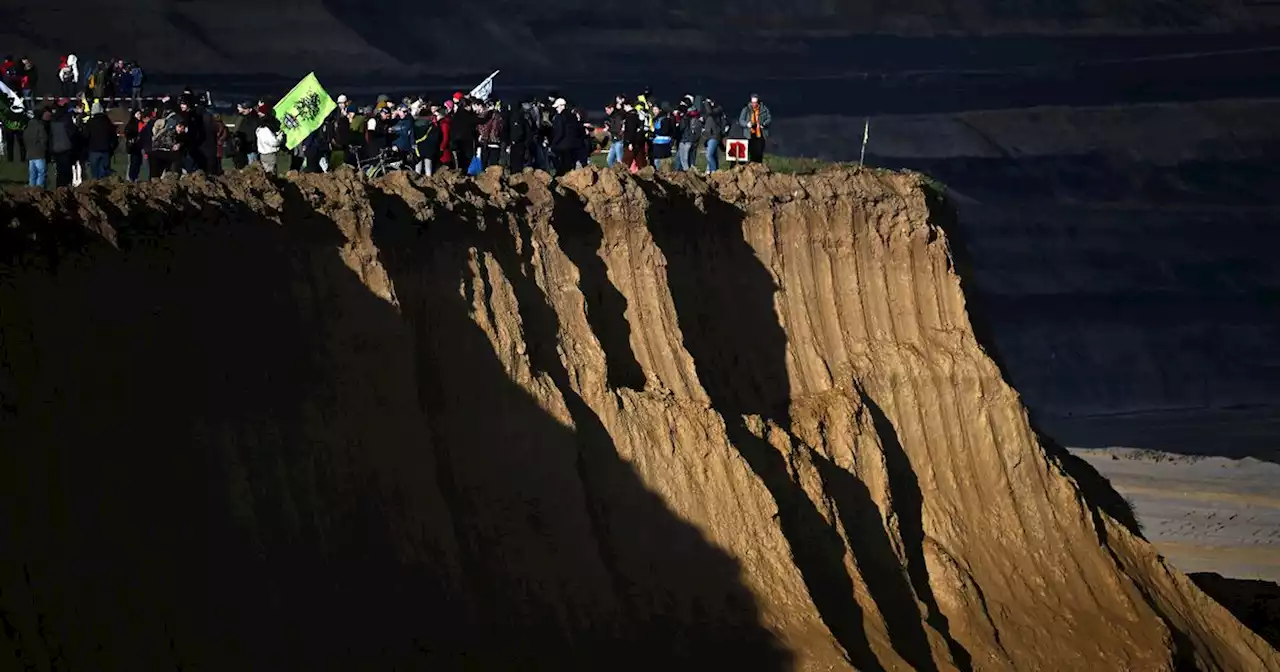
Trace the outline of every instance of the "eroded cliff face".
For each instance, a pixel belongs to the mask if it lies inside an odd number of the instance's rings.
[[[799,179],[752,169],[701,180],[580,171],[551,186],[542,174],[420,180],[400,175],[369,185],[349,174],[272,179],[260,174],[1,196],[0,346],[0,516],[9,551],[0,556],[0,613],[12,655],[37,669],[182,666],[311,668],[748,666],[752,669],[1280,669],[1280,658],[1130,531],[1115,496],[1040,443],[1017,396],[979,344],[940,221],[941,204],[915,176],[839,170]]]

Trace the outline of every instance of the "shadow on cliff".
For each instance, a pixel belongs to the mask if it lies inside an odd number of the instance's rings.
[[[462,606],[452,585],[451,542],[429,531],[448,514],[409,525],[415,475],[423,469],[414,417],[400,417],[406,391],[397,360],[410,354],[397,344],[398,317],[344,266],[335,252],[345,239],[331,222],[301,215],[310,208],[287,191],[285,227],[250,211],[242,201],[178,198],[158,206],[132,202],[127,216],[98,187],[98,203],[119,229],[118,249],[63,213],[52,219],[3,201],[4,217],[39,225],[40,236],[62,249],[54,258],[32,247],[10,259],[3,287],[4,376],[12,393],[3,418],[3,514],[7,549],[0,567],[7,644],[36,669],[55,659],[70,668],[119,669],[202,666],[216,669],[399,666],[422,657],[414,638],[461,636]]]
[[[1273,646],[1280,648],[1280,585],[1270,581],[1227,578],[1215,573],[1197,573],[1188,575],[1197,586],[1234,615],[1246,626]]]
[[[645,386],[644,372],[636,358],[630,342],[630,323],[626,318],[627,300],[608,276],[607,266],[599,254],[604,238],[603,229],[586,211],[580,199],[573,195],[553,192],[555,229],[560,233],[561,248],[582,274],[580,289],[586,302],[587,318],[606,355],[609,387],[643,390]]]
[[[724,416],[729,438],[773,496],[779,509],[779,521],[820,616],[860,670],[885,669],[871,647],[863,626],[864,615],[855,598],[853,581],[845,564],[845,541],[795,480],[784,455],[749,429],[743,415],[755,415],[789,430],[790,385],[786,362],[787,340],[774,305],[777,283],[743,236],[744,212],[708,193],[700,205],[685,191],[664,188],[660,182],[637,180],[649,199],[648,226],[667,263],[667,280],[680,321],[680,331],[713,407]],[[917,670],[937,670],[912,590],[870,494],[856,477],[815,455],[822,478],[848,522],[849,542],[871,595],[885,619],[893,649]],[[950,639],[944,619],[930,621],[960,652],[964,650]],[[902,526],[921,525],[918,512],[902,516]],[[927,577],[923,577],[924,601],[932,603]],[[922,529],[904,531],[904,536],[922,537]],[[922,555],[912,571],[924,572]],[[954,656],[963,668],[968,655]]]
[[[736,562],[671,513],[629,470],[579,404],[570,400],[571,430],[514,381],[471,316],[470,291],[496,291],[475,281],[471,244],[508,264],[516,259],[499,236],[476,232],[479,213],[458,212],[421,227],[381,216],[405,212],[403,202],[381,198],[376,235],[403,309],[374,294],[338,256],[347,237],[294,184],[272,180],[282,199],[283,225],[235,201],[185,196],[159,208],[133,202],[128,213],[105,206],[120,225],[119,248],[84,230],[69,216],[47,223],[34,210],[0,199],[0,219],[40,223],[78,251],[62,251],[54,261],[37,249],[1,259],[0,298],[3,302],[0,431],[6,438],[0,480],[0,522],[10,551],[0,558],[0,617],[4,646],[29,665],[116,669],[202,666],[214,669],[499,668],[644,667],[658,660],[688,663],[729,660],[761,669],[789,669],[790,659],[763,627]],[[662,565],[671,595],[629,596],[626,576],[609,575],[609,535],[598,521],[576,530],[556,493],[582,489],[580,517],[608,520],[578,464],[585,463],[613,499],[643,513],[655,544],[670,544],[717,604],[682,597],[679,567]],[[544,316],[527,315],[530,339],[548,338],[538,359],[558,385],[563,379],[546,357],[556,346]],[[529,281],[513,277],[522,299],[533,301]]]
[[[443,487],[454,511],[468,589],[480,599],[485,616],[500,622],[495,639],[503,649],[523,651],[525,665],[562,669],[575,666],[638,669],[659,665],[730,664],[763,669],[789,669],[791,657],[762,625],[752,594],[740,583],[741,568],[735,560],[706,541],[698,530],[677,518],[622,459],[600,417],[575,391],[558,350],[562,333],[557,314],[534,276],[532,222],[489,205],[479,207],[458,203],[421,223],[400,197],[370,189],[379,255],[397,287],[405,319],[415,333],[419,392],[448,484]],[[579,219],[556,221],[564,249],[583,271],[583,294],[619,311],[623,308],[593,283],[608,281],[587,256],[600,241]],[[510,372],[494,352],[498,345],[476,323],[519,323],[531,370]],[[488,198],[469,180],[453,187],[471,203],[485,203]],[[568,418],[558,419],[545,407],[562,398]],[[647,540],[639,558],[632,537]],[[560,204],[555,217],[572,215]],[[504,650],[492,662],[511,660]],[[506,612],[524,616],[504,622]],[[527,389],[540,389],[540,398],[531,397]],[[471,314],[479,304],[488,315]],[[594,328],[618,327],[593,321]]]

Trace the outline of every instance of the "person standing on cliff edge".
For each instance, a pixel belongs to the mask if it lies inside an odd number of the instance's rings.
[[[742,110],[739,116],[739,123],[748,141],[748,160],[752,163],[762,163],[764,159],[765,148],[772,120],[770,110],[760,102],[760,97],[756,94],[752,94],[749,104]]]

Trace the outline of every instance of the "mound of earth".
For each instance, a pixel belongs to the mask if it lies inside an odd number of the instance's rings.
[[[584,169],[550,185],[545,175],[361,179],[350,173],[277,179],[259,173],[0,195],[0,531],[0,614],[8,653],[34,669],[270,668],[281,669],[613,669],[739,665],[752,669],[985,669],[1280,670],[1278,653],[1172,568],[1134,531],[1114,492],[1038,438],[1020,401],[978,339],[944,229],[950,211],[918,176],[842,169],[801,178],[752,169],[712,176],[638,177]]]

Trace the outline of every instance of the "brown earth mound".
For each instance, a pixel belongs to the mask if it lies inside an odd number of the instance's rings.
[[[1164,561],[1127,524],[1106,483],[1069,475],[1078,468],[1038,439],[1016,394],[978,343],[942,227],[947,214],[917,176],[838,170],[799,179],[752,169],[713,177],[641,178],[581,170],[552,187],[542,175],[386,179],[370,185],[349,174],[272,179],[260,174],[0,196],[0,531],[0,610],[6,647],[32,669],[414,669],[686,669],[700,664],[725,669],[1280,670],[1280,655]]]

